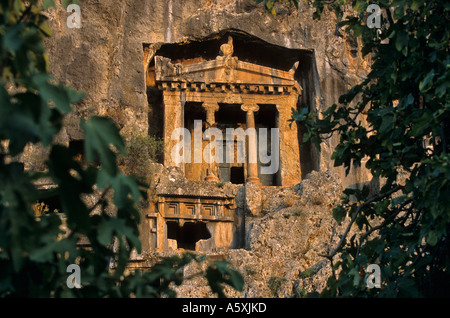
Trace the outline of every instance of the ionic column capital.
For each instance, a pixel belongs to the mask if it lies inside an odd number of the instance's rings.
[[[219,106],[217,102],[203,102],[202,104],[203,108],[207,111],[214,111],[214,112],[219,110]]]
[[[255,104],[243,104],[242,106],[241,104],[241,109],[246,112],[250,112],[253,113],[259,111],[260,108],[259,105]]]
[[[215,123],[215,112],[219,110],[219,106],[218,103],[214,102],[203,102],[202,106],[205,110],[206,112],[206,120],[209,125],[214,125]]]

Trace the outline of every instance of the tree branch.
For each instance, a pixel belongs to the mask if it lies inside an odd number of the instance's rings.
[[[403,207],[413,201],[410,199],[402,203],[402,205],[398,208],[396,212],[392,213],[388,218],[386,218],[384,222],[383,222],[379,225],[372,228],[365,233],[360,239],[357,250],[356,255],[357,256],[359,255],[362,244],[365,239],[371,234],[375,231],[376,231],[382,228],[393,221],[398,214],[402,211],[403,211]]]
[[[388,7],[384,7],[384,9],[386,13],[387,18],[389,23],[389,26],[393,26],[394,25],[394,21],[393,20],[392,15],[389,8]]]
[[[31,11],[33,5],[31,4],[27,6],[18,20],[18,23],[20,23],[25,20],[25,19],[29,14]]]
[[[318,255],[324,257],[330,260],[335,256],[344,242],[352,226],[362,209],[374,202],[382,199],[402,189],[403,187],[404,186],[397,185],[397,186],[386,192],[372,197],[365,202],[359,206],[357,208],[353,216],[339,242],[335,249],[329,254],[328,255],[320,254]]]
[[[97,206],[101,204],[101,203],[106,201],[105,200],[106,195],[111,188],[110,186],[103,191],[100,197],[94,205],[89,209],[89,213],[93,212]]]

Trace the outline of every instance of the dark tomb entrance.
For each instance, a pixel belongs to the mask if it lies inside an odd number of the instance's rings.
[[[178,222],[172,221],[167,221],[167,239],[177,240],[177,248],[182,248],[186,250],[190,250],[194,251],[196,244],[198,241],[211,238],[211,235],[206,227],[206,223],[202,222],[185,222],[183,226],[180,227]]]

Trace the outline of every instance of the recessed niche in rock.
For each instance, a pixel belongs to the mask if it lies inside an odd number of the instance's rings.
[[[300,182],[303,173],[307,173],[319,165],[314,159],[318,156],[309,145],[301,147],[302,127],[290,121],[292,110],[307,107],[315,98],[317,89],[314,78],[315,70],[314,52],[309,50],[293,50],[271,44],[238,30],[228,30],[197,41],[167,44],[144,44],[149,111],[149,134],[164,139],[163,163],[165,167],[177,166],[187,180],[182,187],[174,188],[173,193],[159,194],[156,210],[149,215],[152,220],[154,245],[160,250],[173,246],[188,246],[193,249],[197,243],[205,247],[229,247],[233,238],[234,209],[228,205],[229,198],[212,200],[209,196],[187,196],[179,193],[183,187],[193,187],[193,182],[210,182],[218,186],[229,182],[237,185],[251,182],[261,187],[292,186]],[[183,227],[176,228],[174,224],[183,223],[188,219],[204,222],[212,237],[194,240],[195,233],[204,231],[198,226],[184,236],[192,239],[178,239]],[[217,237],[227,238],[218,243]]]
[[[190,250],[194,251],[198,249],[197,243],[201,240],[206,240],[211,238],[211,235],[206,227],[206,223],[202,222],[186,222],[182,225],[179,224],[179,222],[172,221],[168,221],[166,225],[167,227],[167,236],[168,240],[173,240],[170,244],[173,249],[181,248],[186,250]]]

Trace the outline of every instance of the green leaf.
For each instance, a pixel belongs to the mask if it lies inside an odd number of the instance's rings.
[[[43,6],[42,6],[44,10],[48,9],[48,8],[52,7],[56,8],[55,4],[53,0],[43,0]]]
[[[382,121],[379,129],[379,133],[383,133],[392,129],[394,125],[394,121],[393,116],[384,116],[382,119]]]
[[[443,83],[445,84],[440,85],[436,88],[435,92],[438,98],[442,98],[446,93],[448,85],[448,83]]]
[[[397,35],[396,38],[395,46],[398,52],[402,51],[404,47],[408,45],[409,37],[408,33],[404,31],[398,31],[396,35]]]
[[[34,85],[36,86],[39,92],[42,97],[46,102],[53,101],[56,108],[60,110],[64,114],[71,112],[71,101],[68,92],[64,86],[60,85],[54,85],[48,82],[53,79],[50,75],[44,74],[38,74],[33,76],[32,80]]]
[[[358,286],[361,280],[361,278],[359,274],[359,270],[357,268],[353,268],[349,271],[349,275],[353,276],[353,286]]]
[[[440,234],[435,231],[431,230],[432,231],[429,231],[427,238],[427,243],[431,245],[431,246],[435,246],[440,238]]]
[[[206,277],[211,288],[213,292],[217,293],[220,298],[225,298],[226,296],[223,290],[223,283],[227,284],[239,291],[242,291],[245,283],[243,278],[241,274],[235,270],[228,267],[229,263],[225,261],[216,261],[213,265],[207,268],[206,273]]]
[[[354,33],[353,34],[354,37],[356,38],[360,36],[365,27],[359,24],[353,24],[351,27]]]
[[[3,38],[3,44],[5,47],[11,51],[17,51],[22,44],[22,38],[20,34],[24,29],[25,25],[23,24],[16,24],[15,26],[7,31]]]
[[[428,85],[433,79],[435,75],[435,72],[433,68],[431,71],[427,73],[427,74],[423,80],[424,81],[421,81],[419,85],[419,89],[421,92],[425,92],[429,89],[429,85]]]
[[[127,153],[126,152],[124,143],[115,124],[108,118],[94,116],[87,121],[82,120],[81,125],[84,131],[85,137],[85,151],[86,157],[89,162],[93,162],[99,157],[104,168],[109,175],[114,176],[117,174],[116,157],[114,153],[109,146],[113,146],[123,154]]]
[[[57,192],[61,201],[64,214],[68,217],[67,221],[70,228],[85,234],[90,230],[91,222],[88,209],[80,197],[82,193],[90,193],[92,190],[92,185],[82,182],[86,180],[80,180],[70,172],[73,171],[80,173],[81,169],[78,163],[74,159],[75,152],[74,152],[67,148],[59,145],[53,147],[47,164],[51,175],[55,183],[59,185]]]
[[[127,205],[130,194],[135,203],[139,201],[141,194],[137,184],[132,178],[121,173],[119,173],[112,177],[106,170],[101,170],[98,174],[97,180],[97,184],[99,189],[103,189],[107,187],[107,186],[111,186],[114,191],[114,203],[118,209],[123,208]]]
[[[74,4],[78,4],[78,1],[76,0],[63,0],[63,7],[66,8],[69,6],[67,5]]]
[[[430,128],[433,123],[433,116],[427,111],[426,111],[416,120],[415,120],[414,124],[410,131],[409,135],[414,136],[421,136]]]
[[[332,212],[333,218],[340,224],[344,218],[345,218],[347,214],[347,210],[343,207],[340,205],[339,205],[335,207]]]
[[[230,272],[230,282],[232,287],[238,291],[243,291],[245,285],[245,281],[243,277],[238,271],[234,270]]]
[[[32,142],[37,142],[40,130],[39,128],[33,120],[32,117],[26,114],[21,114],[17,112],[7,117],[9,119],[0,129],[7,133],[10,140],[9,144],[10,154],[13,156],[15,156],[22,152],[27,143]]]
[[[403,104],[403,107],[405,107],[413,104],[414,102],[414,98],[412,94],[410,93],[409,93]]]
[[[113,236],[124,236],[132,243],[132,247],[135,248],[140,252],[141,244],[138,236],[134,233],[132,228],[126,225],[125,220],[116,218],[110,218],[103,221],[99,224],[97,234],[97,238],[100,244],[106,246],[112,243]]]
[[[82,100],[87,95],[83,92],[77,91],[71,88],[67,87],[66,90],[67,93],[69,98],[70,103],[76,103]]]
[[[40,27],[41,32],[43,32],[47,37],[51,37],[53,33],[52,32],[51,28],[45,23],[43,24],[41,24]],[[43,56],[46,57],[46,55]]]
[[[410,8],[413,10],[417,10],[420,6],[421,7],[424,1],[422,0],[413,0]]]

